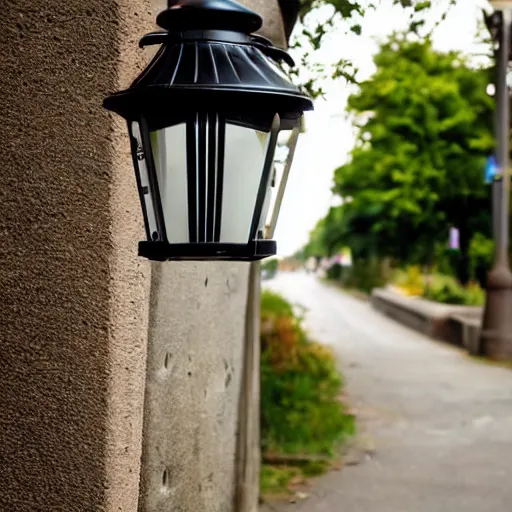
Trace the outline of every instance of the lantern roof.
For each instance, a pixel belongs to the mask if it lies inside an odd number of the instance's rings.
[[[165,31],[148,34],[141,39],[140,46],[160,44],[160,49],[147,67],[128,89],[114,94],[105,99],[104,106],[130,120],[144,115],[153,129],[168,125],[169,118],[191,109],[235,113],[251,111],[262,113],[278,113],[283,120],[298,119],[305,110],[313,110],[312,101],[293,84],[279,67],[281,61],[293,65],[293,60],[285,51],[275,47],[265,38],[250,34],[260,28],[262,21],[259,15],[231,0],[177,0],[169,4],[169,8],[158,15],[157,22]]]

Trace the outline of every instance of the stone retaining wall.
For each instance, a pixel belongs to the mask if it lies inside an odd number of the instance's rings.
[[[464,347],[472,354],[477,355],[480,351],[479,346],[480,330],[482,311],[481,307],[450,305],[442,304],[419,298],[413,298],[405,297],[387,289],[379,288],[373,290],[371,297],[371,303],[374,308],[400,323],[432,338],[447,342],[456,346]]]

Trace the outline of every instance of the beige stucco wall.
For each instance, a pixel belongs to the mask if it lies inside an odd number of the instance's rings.
[[[176,263],[154,264],[150,288],[150,264],[136,256],[136,243],[144,234],[124,123],[100,108],[104,95],[129,84],[150,56],[136,46],[139,36],[154,29],[154,17],[163,0],[10,0],[3,8],[0,24],[0,116],[4,145],[0,207],[0,343],[0,511],[85,511],[125,512],[165,510],[170,502],[176,511],[229,511],[233,502],[237,420],[241,387],[248,264]],[[277,2],[268,2],[265,9],[255,6],[268,20],[263,33],[283,45]],[[144,437],[142,431],[148,324],[150,314]]]
[[[0,207],[0,511],[132,511],[136,509],[140,459],[143,393],[147,330],[149,265],[136,257],[136,243],[143,233],[124,124],[114,120],[100,107],[104,94],[128,83],[143,63],[136,45],[137,34],[152,26],[153,14],[144,0],[13,0],[3,4],[0,20],[0,112],[3,147]]]
[[[282,48],[286,48],[285,33],[281,15],[281,11],[279,5],[278,0],[237,0],[242,4],[257,12],[263,19],[263,25],[259,33],[268,38],[277,46]]]

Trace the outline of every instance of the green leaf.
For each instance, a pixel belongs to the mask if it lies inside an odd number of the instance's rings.
[[[414,12],[418,12],[422,11],[431,7],[431,1],[429,0],[424,0],[426,1],[421,1],[415,4],[414,7]]]

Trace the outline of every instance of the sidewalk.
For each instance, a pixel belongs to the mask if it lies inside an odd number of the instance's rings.
[[[512,501],[512,371],[484,363],[476,362],[459,350],[433,341],[390,320],[372,309],[369,305],[322,284],[311,277],[299,274],[282,275],[269,286],[308,308],[306,323],[315,338],[332,346],[339,357],[341,368],[347,380],[347,395],[358,417],[359,432],[374,447],[361,462],[331,473],[314,481],[309,498],[293,503],[262,505],[261,512],[289,511],[320,512],[511,512]]]

